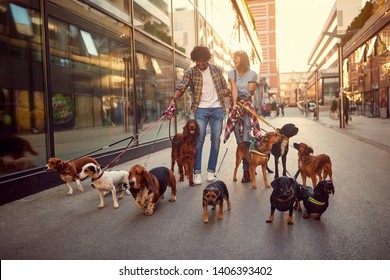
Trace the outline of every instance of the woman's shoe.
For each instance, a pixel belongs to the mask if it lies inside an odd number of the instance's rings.
[[[243,170],[244,173],[241,181],[242,183],[246,183],[252,181],[250,180],[249,171],[247,170]]]

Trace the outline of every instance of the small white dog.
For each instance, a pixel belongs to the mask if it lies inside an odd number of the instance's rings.
[[[129,173],[126,171],[107,171],[103,170],[98,166],[92,163],[88,163],[82,167],[81,171],[78,175],[81,181],[88,177],[92,177],[92,186],[97,189],[100,199],[100,203],[98,207],[100,209],[104,207],[104,195],[107,191],[111,192],[113,200],[114,208],[118,208],[119,206],[116,195],[116,186],[123,184],[121,193],[119,199],[123,198],[125,191],[129,186],[129,178],[128,180]]]

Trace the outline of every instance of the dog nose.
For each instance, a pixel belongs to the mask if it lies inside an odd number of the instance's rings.
[[[129,183],[130,187],[133,187],[135,183],[134,181],[130,180]]]

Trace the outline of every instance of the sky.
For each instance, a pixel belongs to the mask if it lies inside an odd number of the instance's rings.
[[[313,49],[315,43],[319,37],[324,25],[336,0],[276,0],[276,16],[277,52],[279,63],[279,72],[293,72],[308,71],[307,65],[309,56]]]

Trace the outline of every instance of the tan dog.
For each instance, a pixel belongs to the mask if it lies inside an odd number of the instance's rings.
[[[236,151],[236,165],[233,176],[233,181],[237,181],[236,174],[237,176],[237,169],[244,157],[249,163],[249,172],[252,184],[252,189],[256,189],[255,177],[256,173],[256,167],[260,165],[262,166],[263,178],[265,187],[270,188],[267,178],[266,173],[267,162],[269,161],[270,154],[273,144],[277,143],[283,136],[275,132],[268,132],[258,140],[255,141],[253,148],[251,148],[249,142],[243,142],[238,145]]]
[[[148,171],[141,165],[137,164],[130,169],[129,173],[129,177],[130,191],[135,201],[137,208],[146,208],[145,215],[149,216],[153,214],[155,205],[162,197],[166,190],[169,185],[171,188],[171,196],[169,200],[171,202],[176,201],[176,181],[174,173],[168,168],[163,166],[154,168]]]
[[[319,177],[319,181],[325,180],[328,174],[332,183],[333,183],[332,178],[332,164],[331,160],[329,156],[325,154],[320,154],[316,156],[312,155],[313,151],[311,147],[304,143],[293,143],[294,148],[298,150],[298,166],[301,171],[301,174],[303,185],[306,186],[306,177],[311,178],[312,182],[312,188],[316,187],[317,183],[317,176]]]
[[[93,163],[99,166],[98,162],[94,159],[90,157],[85,157],[66,162],[58,158],[53,157],[49,159],[47,164],[45,166],[45,170],[55,170],[60,174],[60,178],[65,182],[69,190],[67,194],[73,194],[73,189],[70,183],[72,180],[76,181],[77,186],[80,192],[84,191],[77,174],[81,172],[83,166],[88,163]]]

